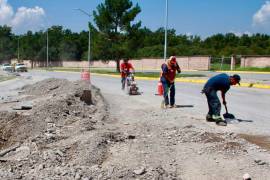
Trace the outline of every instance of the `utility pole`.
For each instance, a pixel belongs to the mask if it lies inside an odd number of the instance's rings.
[[[46,66],[47,64],[47,68],[48,70],[49,62],[49,41],[48,34],[49,28],[47,28],[46,37],[47,35],[46,40],[47,38],[46,43],[46,52],[47,50],[46,55],[47,59],[47,63]]]
[[[164,50],[164,61],[166,61],[167,55],[167,35],[168,21],[168,0],[166,0],[166,6],[165,21],[165,35]]]
[[[17,47],[18,45],[17,49],[18,47],[17,54],[17,58],[19,64],[20,58],[20,41],[19,43],[20,37],[18,35],[18,42]]]
[[[91,30],[89,24],[88,25],[89,30],[88,37],[88,67],[90,72],[90,67],[91,53]],[[91,19],[91,17],[92,15],[83,10],[79,8],[78,9],[74,9],[80,11],[81,12],[87,16],[89,17],[89,23]]]

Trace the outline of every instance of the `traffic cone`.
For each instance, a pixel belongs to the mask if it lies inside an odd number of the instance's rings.
[[[158,84],[157,90],[157,94],[156,95],[162,96],[163,94],[163,87],[161,81],[159,81]]]
[[[88,70],[84,70],[84,68],[81,73],[81,80],[91,81],[90,80],[90,74]]]

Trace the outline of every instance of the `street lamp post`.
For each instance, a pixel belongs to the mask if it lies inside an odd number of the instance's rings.
[[[49,64],[49,33],[48,35],[49,28],[47,24],[47,28],[44,26],[40,26],[40,27],[42,31],[42,34],[44,31],[44,36],[46,31],[46,67],[44,63],[44,68],[45,66],[48,70]]]
[[[166,6],[165,21],[165,35],[164,50],[164,61],[166,61],[167,53],[167,35],[168,21],[168,0],[166,0]]]
[[[47,63],[46,66],[47,64],[47,68],[48,70],[49,62],[49,41],[48,34],[49,28],[47,28],[46,37],[47,35],[46,40],[46,55]]]
[[[20,42],[20,37],[18,35],[18,45],[17,49],[18,47],[17,54],[17,60],[19,63],[20,55],[20,44],[19,40]]]
[[[90,26],[89,26],[88,41],[88,60],[89,72],[90,70],[90,66],[91,52],[91,33]],[[89,21],[90,23],[90,19],[92,15],[83,10],[78,8],[79,9],[75,9],[81,12],[89,17]]]

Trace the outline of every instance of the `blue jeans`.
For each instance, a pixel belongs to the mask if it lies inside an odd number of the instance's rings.
[[[210,90],[207,92],[205,92],[205,96],[206,94],[208,104],[209,110],[208,114],[211,115],[215,115],[220,116],[221,108],[221,104],[217,95],[217,91],[215,90]]]
[[[170,83],[166,81],[160,81],[162,82],[163,90],[163,96],[165,101],[165,105],[174,105],[175,103],[175,85],[174,83]],[[169,97],[168,93],[169,94],[170,92],[170,99]]]
[[[122,89],[125,89],[126,77],[122,77],[121,80]]]

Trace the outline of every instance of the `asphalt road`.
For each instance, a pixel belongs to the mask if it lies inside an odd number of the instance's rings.
[[[245,133],[261,135],[270,135],[270,113],[269,109],[270,105],[270,91],[262,89],[232,87],[227,96],[228,110],[238,118],[244,120],[243,122],[236,124],[230,124],[226,127],[223,127],[237,133]],[[143,94],[139,96],[129,97],[120,88],[120,79],[100,76],[91,76],[92,84],[100,88],[102,93],[106,94],[108,96],[116,94],[121,95],[122,98],[128,98],[135,103],[138,101],[146,103],[154,107],[159,108],[162,97],[155,95],[157,87],[157,81],[137,81],[139,87]],[[207,104],[205,96],[200,93],[203,85],[202,84],[180,83],[176,83],[176,105],[191,105],[195,107],[179,108],[179,112],[176,114],[185,114],[192,118],[197,119],[200,121],[205,122],[204,118],[207,112]],[[2,94],[2,96],[7,95],[12,93],[14,89],[18,88],[26,84],[41,80],[49,77],[60,78],[65,78],[71,80],[80,80],[80,73],[74,73],[50,72],[35,71],[27,73],[22,73],[22,76],[29,79],[17,80],[8,82],[0,83],[0,87]],[[246,121],[253,121],[251,122],[244,122]]]

